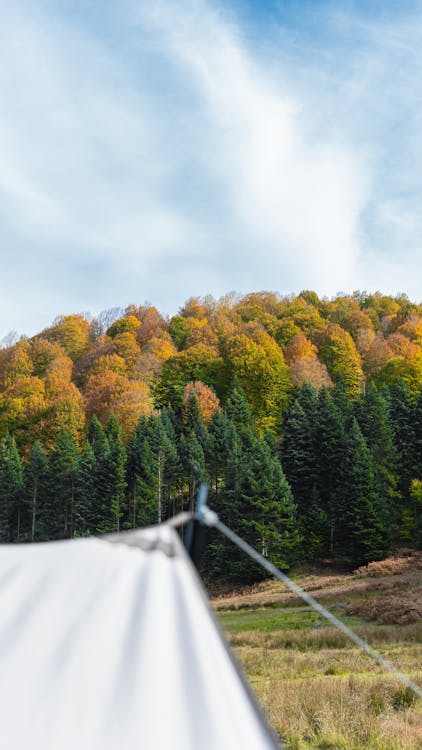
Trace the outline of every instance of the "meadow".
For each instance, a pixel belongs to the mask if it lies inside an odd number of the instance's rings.
[[[247,589],[214,598],[214,605],[221,623],[273,728],[288,750],[419,750],[422,746],[422,702],[406,687],[363,653],[340,632],[321,621],[320,617],[276,582],[268,581]],[[328,574],[324,572],[296,577],[297,582],[352,627],[384,656],[422,686],[422,553],[412,553],[381,563],[372,564],[354,574]]]

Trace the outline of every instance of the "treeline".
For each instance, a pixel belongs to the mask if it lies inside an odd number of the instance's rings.
[[[111,309],[92,319],[89,315],[64,315],[36,336],[14,342],[13,334],[7,337],[0,352],[0,435],[13,434],[19,449],[27,454],[31,445],[38,439],[49,452],[63,428],[70,432],[78,446],[84,445],[90,420],[95,414],[104,426],[113,414],[121,425],[124,441],[130,440],[141,415],[152,415],[155,410],[171,406],[176,413],[180,414],[186,384],[199,380],[212,390],[224,407],[235,382],[242,388],[260,431],[270,431],[277,439],[281,438],[282,416],[290,400],[292,387],[308,383],[318,390],[323,386],[332,387],[341,381],[348,397],[355,401],[368,383],[392,386],[401,379],[415,398],[422,384],[422,306],[411,302],[404,294],[395,298],[379,294],[356,293],[331,300],[321,299],[313,292],[305,291],[297,296],[285,296],[264,292],[240,296],[232,294],[216,301],[211,297],[189,299],[176,316],[166,319],[152,305],[130,306],[125,310]]]
[[[160,522],[183,510],[193,509],[200,481],[209,482],[210,504],[228,525],[283,569],[301,559],[320,560],[331,557],[354,566],[383,557],[394,544],[422,545],[422,390],[415,397],[401,380],[390,388],[369,384],[357,398],[350,399],[345,384],[317,389],[306,383],[292,389],[287,409],[279,413],[281,441],[272,430],[262,430],[241,387],[235,383],[222,408],[213,392],[201,382],[188,383],[180,411],[168,406],[140,419],[129,441],[125,445],[118,420],[113,415],[104,426],[95,415],[89,423],[86,441],[79,447],[69,430],[62,429],[48,452],[36,440],[23,460],[10,433],[0,440],[0,542],[39,541],[117,531]],[[205,556],[205,572],[210,580],[225,582],[252,581],[259,573],[254,566],[221,538],[212,536]]]

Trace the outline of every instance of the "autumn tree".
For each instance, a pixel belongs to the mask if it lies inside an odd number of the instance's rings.
[[[214,349],[208,347],[203,344],[199,344],[179,353],[165,362],[162,371],[161,377],[154,390],[158,405],[171,405],[175,410],[180,410],[183,400],[183,393],[188,382],[200,381],[209,387],[213,387],[217,394],[223,389],[226,381],[223,362]]]
[[[281,350],[272,338],[262,330],[253,329],[250,336],[239,334],[229,337],[223,344],[223,355],[228,371],[239,383],[256,417],[258,425],[261,429],[274,429],[278,421],[278,416],[286,407],[290,383],[289,372]]]
[[[185,414],[188,406],[189,400],[192,394],[195,396],[200,412],[205,423],[209,423],[213,416],[215,410],[219,408],[220,404],[219,400],[214,392],[206,385],[199,381],[195,381],[187,384],[184,391],[183,398],[183,409]]]
[[[44,338],[56,342],[62,346],[66,353],[72,360],[76,360],[86,352],[90,343],[90,323],[81,315],[69,315],[59,317],[52,326],[46,329],[40,334],[40,338]]]
[[[306,382],[318,390],[324,385],[330,387],[332,382],[325,365],[318,360],[316,346],[302,334],[298,334],[292,338],[286,347],[284,354],[286,361],[290,366],[290,371],[293,383],[297,385],[301,385]]]
[[[343,330],[338,324],[330,323],[327,327],[318,337],[318,350],[320,359],[324,362],[327,367],[328,371],[334,382],[341,378],[346,385],[347,391],[352,399],[357,397],[361,391],[363,382],[363,376],[361,359],[352,338],[349,333]]]

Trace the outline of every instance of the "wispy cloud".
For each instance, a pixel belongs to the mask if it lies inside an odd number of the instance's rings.
[[[421,281],[417,255],[422,226],[420,206],[422,148],[419,137],[422,109],[414,95],[422,66],[420,31],[413,21],[416,11],[375,16],[323,3],[311,36],[306,25],[307,3],[300,21],[279,11],[279,25],[267,29],[267,45],[245,32],[234,9],[213,0],[194,0],[92,4],[93,13],[83,4],[16,0],[0,7],[0,236],[4,267],[0,314],[3,329],[36,330],[59,312],[107,307],[148,298],[171,313],[189,294],[267,288],[288,291],[311,287],[324,294],[357,287],[401,289],[418,296]]]
[[[352,150],[325,142],[315,142],[308,138],[302,122],[301,102],[277,87],[276,80],[268,68],[254,60],[242,44],[236,31],[222,15],[201,3],[185,3],[182,10],[166,3],[154,4],[153,10],[140,14],[142,22],[148,21],[161,41],[161,52],[172,60],[195,88],[197,102],[194,114],[202,131],[196,162],[202,168],[204,181],[215,180],[224,199],[224,214],[215,217],[217,225],[236,238],[239,265],[233,267],[230,280],[241,284],[276,285],[285,289],[311,284],[323,289],[336,289],[350,281],[358,249],[358,218],[366,197],[366,178]]]

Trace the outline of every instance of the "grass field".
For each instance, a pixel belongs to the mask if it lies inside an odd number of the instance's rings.
[[[256,694],[278,736],[289,750],[422,750],[422,701],[416,700],[414,694],[364,654],[340,632],[326,625],[317,614],[284,590],[278,582],[268,581],[253,588],[214,599],[214,607]],[[388,565],[378,564],[353,575],[313,575],[300,577],[297,581],[416,682],[422,686],[422,555],[415,554]]]

